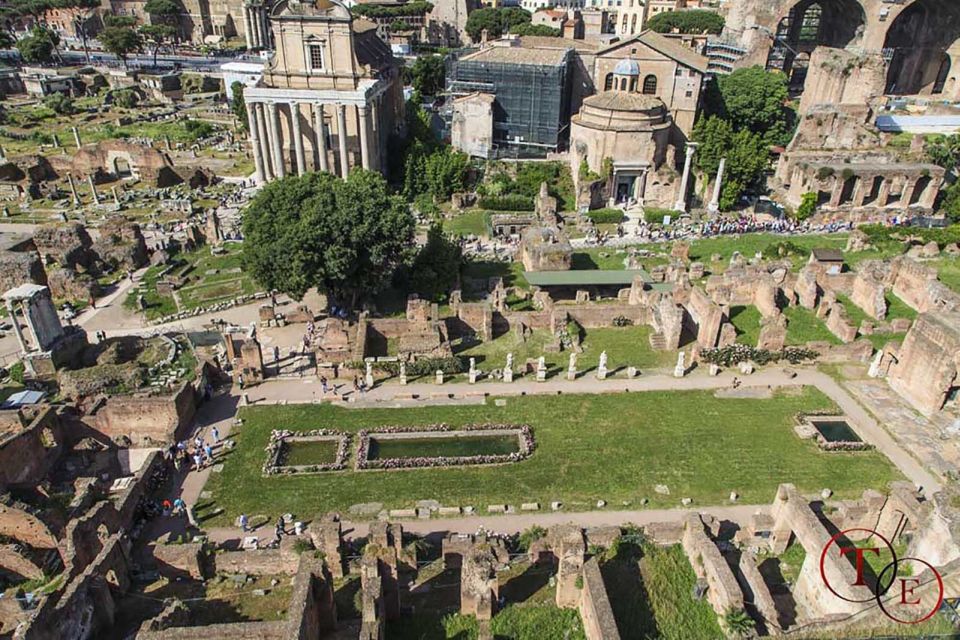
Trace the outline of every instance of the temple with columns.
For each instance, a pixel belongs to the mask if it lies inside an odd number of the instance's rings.
[[[333,0],[316,0],[305,2],[282,0],[271,8],[267,22],[273,37],[274,52],[259,83],[244,90],[257,182],[263,183],[292,174],[301,175],[309,170],[328,171],[344,178],[353,166],[379,171],[385,170],[387,139],[403,127],[403,98],[399,67],[388,46],[377,36],[375,24],[353,19],[345,6]]]

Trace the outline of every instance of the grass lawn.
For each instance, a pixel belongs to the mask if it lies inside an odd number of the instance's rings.
[[[323,440],[319,441],[297,441],[287,442],[284,446],[288,449],[284,462],[284,466],[301,466],[331,463],[335,461],[338,445],[336,441],[330,440]]]
[[[886,298],[888,305],[887,321],[902,318],[912,319],[916,317],[916,312],[891,293],[886,293]],[[858,306],[848,297],[838,293],[837,298],[843,305],[852,324],[859,328],[864,321],[875,323],[877,322]],[[877,348],[881,348],[888,342],[892,340],[902,340],[906,333],[884,332],[875,332],[865,337]]]
[[[754,305],[730,307],[730,320],[736,329],[737,335],[736,342],[742,344],[754,347],[757,346],[760,332],[760,322],[762,317],[758,309]]]
[[[691,243],[689,255],[690,260],[703,262],[711,272],[715,273],[724,269],[735,251],[739,251],[745,258],[750,259],[758,252],[762,252],[767,248],[782,242],[789,242],[805,251],[805,255],[791,255],[794,270],[798,270],[806,263],[810,251],[815,248],[827,248],[844,249],[847,239],[847,234],[819,235],[805,235],[785,237],[772,234],[758,233],[760,234],[745,234],[738,237],[726,236],[696,240]],[[721,262],[711,263],[712,254],[721,254]]]
[[[484,512],[486,504],[563,501],[569,510],[587,510],[601,498],[616,506],[649,498],[651,507],[677,506],[683,496],[703,505],[724,503],[735,489],[745,504],[768,503],[780,482],[794,482],[802,492],[815,493],[828,486],[841,498],[858,496],[866,488],[884,489],[900,475],[878,451],[822,453],[813,442],[796,438],[791,424],[797,412],[836,411],[830,400],[815,389],[806,387],[768,399],[716,398],[708,391],[588,395],[534,396],[507,399],[505,406],[484,405],[381,409],[346,409],[324,405],[263,406],[242,409],[245,424],[236,432],[237,448],[226,454],[222,473],[213,474],[208,485],[214,504],[222,510],[214,524],[229,524],[242,512],[252,516],[290,512],[306,519],[331,510],[346,511],[351,504],[380,501],[387,508],[411,507],[418,500],[435,499],[446,505],[472,505]],[[500,466],[392,471],[332,472],[318,477],[261,476],[270,430],[280,428],[298,431],[330,427],[352,432],[384,425],[427,425],[441,422],[456,426],[489,422],[532,425],[537,450],[524,462]],[[671,495],[654,493],[656,484],[668,485]]]
[[[956,292],[960,292],[960,258],[952,257],[954,258],[942,258],[930,264],[935,265],[938,271],[938,277],[946,286]]]
[[[648,340],[653,328],[645,325],[619,328],[615,327],[584,330],[581,344],[583,351],[578,357],[577,366],[580,372],[590,372],[598,366],[600,354],[606,350],[608,358],[608,369],[612,371],[630,366],[646,369],[672,367],[676,361],[676,353],[669,351],[658,352],[652,349]],[[567,370],[569,352],[547,353],[543,349],[551,337],[547,330],[535,330],[526,341],[521,341],[512,331],[491,341],[455,350],[458,356],[476,357],[478,365],[487,370],[504,367],[507,354],[513,352],[515,367],[520,366],[526,359],[534,359],[543,355],[550,376]]]
[[[490,213],[484,210],[469,210],[455,216],[455,217],[443,220],[443,229],[448,233],[454,235],[461,235],[488,236],[489,221]]]
[[[802,345],[812,341],[824,341],[834,344],[841,344],[841,340],[828,330],[823,321],[816,317],[815,311],[798,306],[790,306],[782,311],[788,319],[786,345]]]
[[[646,640],[650,639],[681,640],[696,638],[700,640],[719,639],[724,637],[712,607],[704,600],[695,600],[692,595],[696,576],[688,558],[679,544],[664,548],[645,543],[642,550],[631,544],[621,543],[617,554],[602,565],[602,573],[621,637],[625,640]]]
[[[529,290],[530,286],[523,275],[524,271],[522,263],[516,262],[471,261],[464,264],[461,273],[465,278],[482,279],[488,279],[492,277],[501,277],[505,287],[516,287]]]
[[[241,270],[242,245],[235,243],[228,243],[224,245],[225,253],[215,256],[208,245],[195,251],[174,256],[173,265],[166,277],[181,277],[184,283],[177,291],[179,308],[175,297],[157,294],[156,284],[161,278],[161,272],[170,265],[149,267],[142,280],[145,289],[144,298],[147,304],[146,319],[154,319],[180,311],[193,309],[232,299],[240,295],[256,293],[258,287],[252,278]],[[134,288],[123,302],[126,308],[135,309],[138,292]]]

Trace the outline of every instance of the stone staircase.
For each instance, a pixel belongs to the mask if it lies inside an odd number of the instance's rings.
[[[667,346],[665,336],[660,332],[654,332],[649,337],[649,342],[652,349],[657,350],[666,350]]]

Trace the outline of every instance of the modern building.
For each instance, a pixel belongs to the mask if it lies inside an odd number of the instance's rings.
[[[388,136],[403,127],[403,102],[399,66],[385,43],[377,36],[375,24],[352,18],[347,8],[334,0],[316,0],[312,2],[284,2],[276,5],[269,21],[277,47],[258,84],[244,90],[258,182],[264,182],[293,173],[301,174],[312,169],[330,172],[345,177],[354,165],[373,170],[383,170]]]
[[[512,147],[510,154],[541,154],[566,147],[570,109],[572,48],[556,49],[532,49],[520,46],[520,38],[507,38],[451,62],[448,89],[455,97],[476,93],[494,95],[492,140],[498,148]]]

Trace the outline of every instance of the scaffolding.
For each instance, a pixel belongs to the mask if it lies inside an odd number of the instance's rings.
[[[501,147],[517,146],[547,151],[565,147],[570,115],[571,78],[570,67],[570,50],[558,53],[557,61],[553,63],[514,62],[456,58],[450,61],[448,92],[455,97],[478,91],[495,95],[494,116],[494,142]]]

